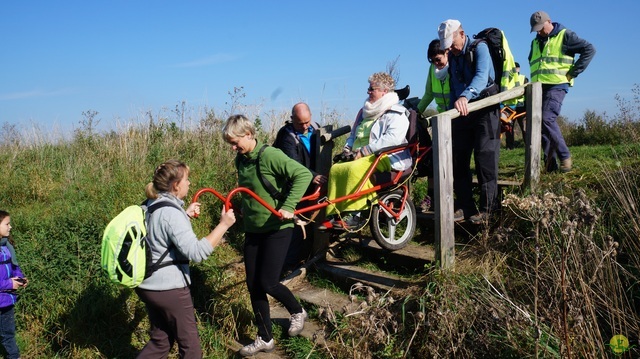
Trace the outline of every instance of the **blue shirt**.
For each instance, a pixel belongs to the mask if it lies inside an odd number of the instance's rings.
[[[449,51],[450,91],[450,98],[449,109],[454,108],[454,104],[457,99],[463,96],[470,101],[479,98],[480,92],[494,83],[495,73],[493,67],[492,61],[487,44],[484,41],[477,44],[474,56],[476,65],[475,69],[469,64],[467,64],[467,56],[465,56],[468,50],[471,42],[470,38],[466,36],[465,44],[462,51],[458,56]]]
[[[314,129],[310,126],[307,131],[307,135],[297,132],[298,131],[295,132],[301,142],[309,153],[311,153],[310,148],[310,139],[313,133]]]

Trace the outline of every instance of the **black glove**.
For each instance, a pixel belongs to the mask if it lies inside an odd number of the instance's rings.
[[[333,157],[333,163],[345,162],[352,161],[355,159],[355,153],[350,151],[351,150],[342,150],[344,151],[340,153]]]

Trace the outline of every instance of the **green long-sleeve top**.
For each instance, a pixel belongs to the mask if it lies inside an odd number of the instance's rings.
[[[258,140],[255,147],[249,154],[238,154],[236,158],[236,165],[238,173],[238,186],[246,187],[253,191],[276,210],[283,209],[292,213],[305,192],[313,177],[309,169],[290,158],[277,148],[271,147],[266,147],[260,156],[260,171],[264,178],[272,184],[279,192],[283,192],[287,183],[291,183],[291,187],[284,201],[274,200],[261,182],[257,170],[257,159],[262,143]],[[244,219],[244,231],[251,233],[262,233],[295,226],[292,220],[282,221],[247,193],[242,193],[242,211]]]

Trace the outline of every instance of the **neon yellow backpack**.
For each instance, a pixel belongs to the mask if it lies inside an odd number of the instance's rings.
[[[141,205],[131,205],[118,214],[106,227],[102,238],[101,257],[101,266],[111,281],[129,288],[135,288],[158,269],[169,265],[188,262],[186,261],[174,261],[162,263],[173,247],[169,246],[156,263],[151,263],[151,252],[148,243],[146,224],[151,213],[160,208],[169,206],[180,209],[176,204],[166,201],[159,201],[147,207],[146,202]]]

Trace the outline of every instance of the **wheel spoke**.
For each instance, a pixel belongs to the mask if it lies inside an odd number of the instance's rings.
[[[396,241],[395,240],[396,225],[392,223],[395,222],[391,218],[388,222],[388,228],[389,234],[388,238],[390,242]]]

